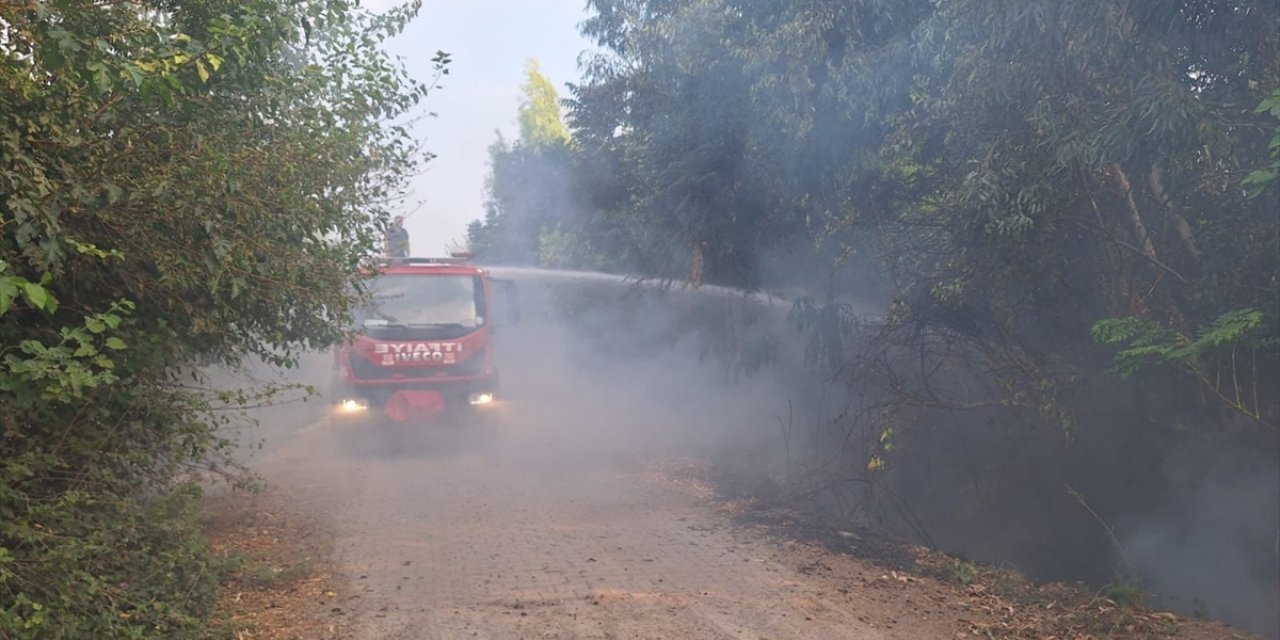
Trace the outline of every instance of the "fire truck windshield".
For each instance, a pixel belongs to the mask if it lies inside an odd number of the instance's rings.
[[[478,278],[462,275],[406,275],[381,275],[372,282],[372,304],[361,312],[358,318],[366,329],[385,328],[427,331],[433,337],[445,337],[445,333],[460,335],[484,325],[487,320],[482,285]]]

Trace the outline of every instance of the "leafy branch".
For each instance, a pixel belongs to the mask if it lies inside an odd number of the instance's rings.
[[[1095,343],[1123,347],[1114,357],[1114,371],[1126,379],[1142,370],[1153,367],[1168,367],[1188,372],[1229,407],[1261,423],[1276,427],[1265,418],[1258,388],[1258,361],[1269,353],[1273,356],[1280,341],[1267,334],[1262,311],[1247,308],[1234,310],[1219,317],[1196,335],[1187,335],[1154,321],[1133,316],[1100,320],[1093,326],[1091,334]]]
[[[1250,173],[1243,179],[1242,183],[1249,191],[1249,197],[1257,197],[1280,178],[1280,125],[1277,125],[1268,143],[1268,151],[1271,162],[1267,168],[1255,170]],[[1280,89],[1276,89],[1256,107],[1255,113],[1268,113],[1272,116],[1280,119]]]

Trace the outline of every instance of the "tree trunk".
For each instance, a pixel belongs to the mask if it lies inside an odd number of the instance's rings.
[[[1150,177],[1150,183],[1154,194],[1173,218],[1175,229],[1192,259],[1198,261],[1201,255],[1193,230],[1189,223],[1176,206],[1164,187],[1163,178],[1163,169],[1157,164],[1152,166]]]
[[[700,244],[695,244],[692,251],[690,268],[688,278],[688,284],[693,288],[698,288],[702,281],[704,266],[704,255]]]
[[[1132,193],[1132,185],[1127,175],[1118,163],[1112,162],[1106,165],[1108,174],[1115,180],[1128,207],[1135,236],[1135,243],[1140,249],[1142,254],[1153,261],[1159,261],[1148,231]]]

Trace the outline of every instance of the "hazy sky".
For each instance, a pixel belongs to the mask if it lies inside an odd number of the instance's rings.
[[[525,62],[531,56],[539,59],[542,70],[556,86],[562,98],[566,97],[565,83],[578,81],[577,60],[580,53],[592,47],[577,31],[578,24],[586,17],[586,0],[424,0],[420,15],[401,36],[389,43],[388,51],[405,57],[409,72],[423,82],[431,76],[431,59],[438,49],[452,53],[453,62],[441,88],[428,98],[425,108],[439,116],[424,121],[416,130],[428,150],[439,155],[422,175],[413,180],[413,199],[405,206],[412,209],[417,201],[426,200],[406,221],[414,255],[443,255],[447,243],[464,235],[467,222],[482,217],[483,185],[487,169],[487,148],[494,140],[498,128],[509,141],[517,137],[516,115]],[[396,0],[364,0],[363,6],[375,11],[399,4]]]

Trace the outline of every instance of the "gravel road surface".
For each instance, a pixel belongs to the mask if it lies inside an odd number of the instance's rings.
[[[392,433],[333,425],[323,419],[304,425],[264,424],[272,442],[251,463],[302,507],[319,515],[333,537],[338,583],[348,585],[338,600],[360,639],[668,638],[779,640],[799,639],[954,638],[955,622],[931,618],[892,590],[860,589],[874,570],[847,559],[830,558],[741,529],[707,505],[705,490],[654,471],[723,435],[697,426],[700,422],[740,420],[762,409],[703,394],[704,403],[675,403],[674,396],[690,382],[650,371],[611,388],[599,370],[549,374],[547,367],[511,367],[503,373],[507,399],[483,426],[436,425],[420,431]],[[546,352],[546,341],[524,340],[507,350],[527,362]],[[659,390],[674,400],[654,407],[652,399]],[[914,613],[912,625],[898,623],[906,613]]]

